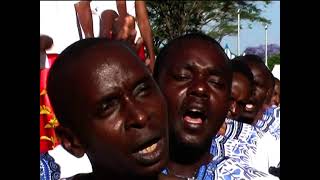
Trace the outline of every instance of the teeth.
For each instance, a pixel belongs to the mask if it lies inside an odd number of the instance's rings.
[[[143,154],[149,153],[153,152],[156,148],[157,147],[157,143],[156,143],[152,145],[138,152],[138,153]]]
[[[251,109],[252,107],[253,109],[253,105],[251,104],[247,104],[246,107],[247,108]]]
[[[196,109],[192,109],[189,111],[196,112],[202,112],[200,110]]]

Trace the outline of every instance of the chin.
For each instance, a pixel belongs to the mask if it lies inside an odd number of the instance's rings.
[[[158,162],[157,163],[147,167],[139,167],[138,169],[134,170],[134,172],[135,176],[146,177],[151,176],[155,176],[159,174],[160,172],[161,174],[162,169],[166,167],[168,160],[168,158],[164,158],[166,159],[162,159]],[[166,156],[168,156],[167,154]]]

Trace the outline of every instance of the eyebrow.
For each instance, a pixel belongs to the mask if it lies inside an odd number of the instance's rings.
[[[135,82],[134,83],[132,87],[134,87],[130,90],[133,90],[139,85],[142,83],[147,82],[151,82],[151,78],[152,79],[150,75],[146,74],[144,76],[137,81]]]
[[[210,68],[206,71],[208,71],[209,75],[215,75],[222,76],[224,71],[223,72],[223,68],[218,69],[216,68]]]

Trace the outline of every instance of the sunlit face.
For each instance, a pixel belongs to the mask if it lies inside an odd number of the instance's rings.
[[[228,116],[230,118],[235,120],[239,118],[240,114],[243,113],[245,107],[247,103],[248,103],[252,93],[252,86],[250,82],[246,76],[241,73],[237,72],[234,72],[233,74],[232,83],[231,94],[232,100],[232,104],[229,111]]]
[[[265,102],[266,102],[266,99],[270,92],[269,92],[272,85],[272,83],[269,78],[269,76],[267,72],[263,67],[265,65],[250,62],[248,63],[247,63],[254,77],[254,90],[251,99],[251,104],[246,106],[241,116],[242,116],[248,119],[255,119],[255,118],[259,111],[261,111]]]
[[[230,103],[231,71],[227,68],[226,57],[221,49],[203,40],[192,39],[190,40],[183,39],[173,45],[166,56],[166,60],[157,80],[161,89],[165,96],[168,104],[170,140],[190,146],[198,147],[202,147],[211,142],[212,137],[216,134],[225,119]]]
[[[102,169],[111,170],[116,173],[139,175],[150,175],[159,173],[166,163],[168,156],[167,108],[164,98],[155,82],[142,62],[127,49],[119,45],[100,45],[93,48],[81,57],[81,62],[75,65],[71,71],[77,74],[73,79],[72,87],[74,92],[72,96],[72,109],[75,119],[74,123],[76,124],[79,130],[79,137],[86,148],[86,152],[94,167]],[[82,60],[86,58],[90,60]]]

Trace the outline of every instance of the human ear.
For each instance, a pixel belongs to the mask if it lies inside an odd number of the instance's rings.
[[[85,153],[85,149],[83,145],[81,144],[79,139],[75,134],[70,128],[64,127],[61,125],[56,128],[57,134],[59,137],[61,141],[61,144],[65,150],[66,150],[71,154],[78,158],[82,158]]]

